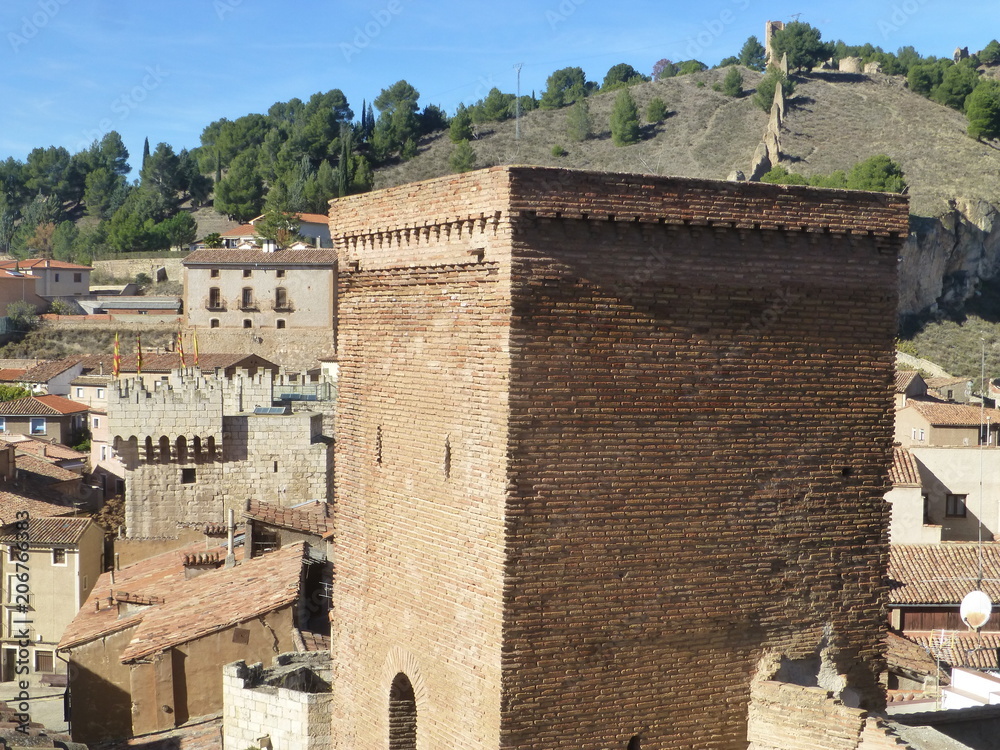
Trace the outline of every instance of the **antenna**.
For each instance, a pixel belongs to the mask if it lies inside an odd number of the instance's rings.
[[[793,20],[793,22],[797,22],[800,17],[803,13],[799,13],[795,14],[792,14],[791,17]]]
[[[520,118],[520,73],[524,63],[515,63],[514,68],[517,74],[517,93],[515,103],[515,140],[519,140],[520,136],[519,120]]]

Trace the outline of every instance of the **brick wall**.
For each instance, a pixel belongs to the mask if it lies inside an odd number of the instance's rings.
[[[825,630],[834,633],[837,669],[868,706],[878,707],[887,511],[883,497],[890,449],[896,253],[907,228],[906,199],[881,195],[527,168],[499,168],[332,202],[330,227],[341,256],[340,376],[337,424],[334,662],[334,747],[375,746],[388,733],[387,695],[395,673],[406,672],[417,696],[418,742],[427,747],[624,747],[636,735],[644,748],[741,748],[746,746],[750,677],[764,648],[777,648],[796,658],[813,652]]]

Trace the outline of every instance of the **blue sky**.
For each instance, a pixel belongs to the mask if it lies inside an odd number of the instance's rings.
[[[957,4],[943,0],[842,0],[836,3],[736,0],[607,2],[603,0],[493,0],[436,0],[300,0],[291,4],[268,0],[177,0],[141,2],[118,0],[3,0],[0,10],[0,157],[24,159],[33,147],[60,145],[74,153],[113,128],[121,133],[135,163],[146,136],[153,147],[163,140],[178,149],[198,146],[201,131],[210,121],[266,111],[272,103],[340,87],[358,116],[362,102],[402,77],[421,92],[420,104],[436,103],[452,113],[459,102],[472,103],[494,86],[513,93],[516,86],[515,63],[522,63],[521,93],[540,92],[552,70],[578,64],[597,82],[614,63],[627,62],[648,75],[656,60],[697,58],[710,65],[737,52],[751,33],[762,39],[766,19],[790,20],[794,13],[821,30],[824,39],[860,44],[869,41],[891,51],[912,44],[923,54],[950,55],[957,45],[976,51],[1000,33],[1000,2],[975,0]]]

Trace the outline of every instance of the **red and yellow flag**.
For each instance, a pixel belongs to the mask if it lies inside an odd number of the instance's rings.
[[[180,331],[177,335],[177,349],[179,356],[180,362],[180,366],[183,370],[186,367],[185,356],[183,345],[183,337]]]
[[[119,333],[116,331],[114,342],[113,365],[113,375],[115,378],[119,378],[121,367],[121,359],[120,350]]]
[[[137,353],[136,366],[136,374],[141,376],[142,360],[141,335],[137,333],[136,338]]]
[[[197,335],[196,330],[193,335],[194,361],[194,366],[199,368],[199,353]]]

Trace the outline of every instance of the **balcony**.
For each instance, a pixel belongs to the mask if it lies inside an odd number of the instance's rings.
[[[224,302],[220,300],[208,300],[205,304],[205,309],[209,311],[216,312],[225,312],[227,308]]]

